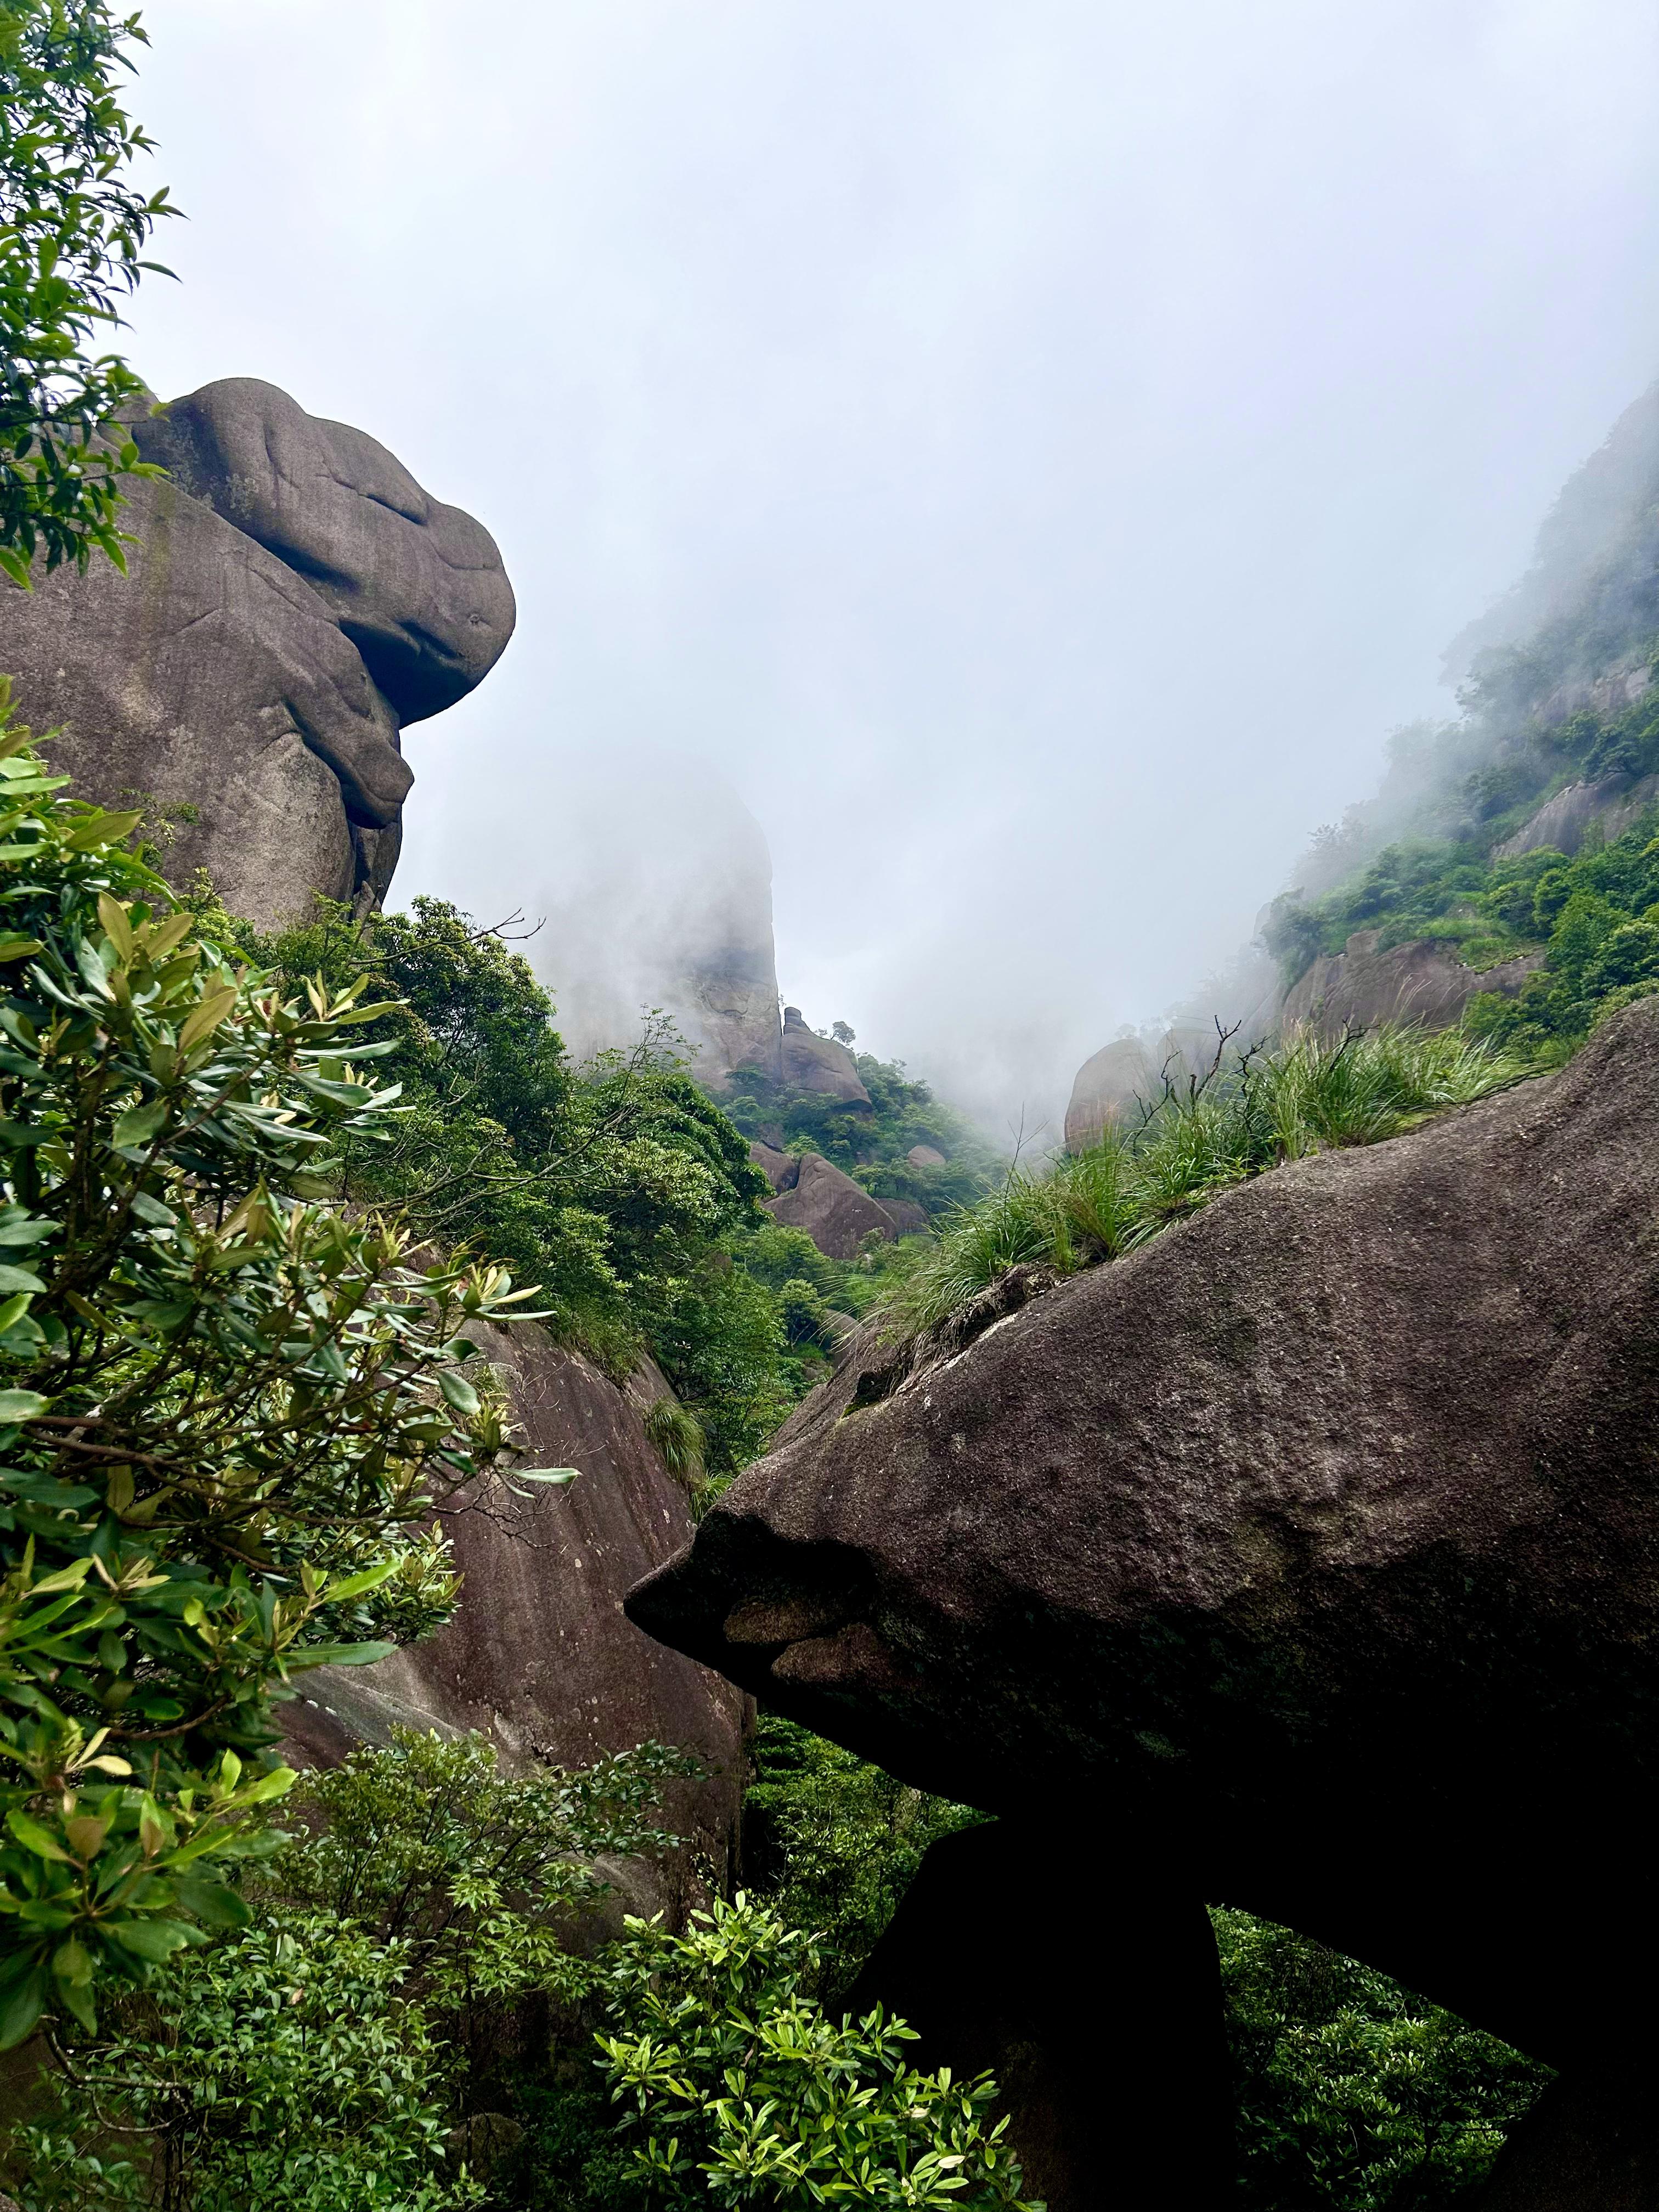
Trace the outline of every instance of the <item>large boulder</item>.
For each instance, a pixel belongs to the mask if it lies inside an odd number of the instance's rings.
[[[655,1635],[919,1786],[1053,1826],[1074,1854],[1109,1836],[1126,1911],[1139,1880],[1255,1911],[1362,1958],[1531,2052],[1560,2063],[1620,2036],[1659,1976],[1659,1932],[1647,1907],[1659,1773],[1659,1002],[1644,1001],[1609,1021],[1568,1068],[1386,1144],[1300,1161],[1231,1192],[1121,1262],[985,1304],[982,1328],[907,1357],[869,1334],[702,1523],[693,1545],[629,1595],[630,1615]]]
[[[645,1636],[623,1616],[622,1594],[688,1542],[692,1525],[688,1498],[650,1443],[641,1418],[666,1387],[649,1366],[624,1391],[535,1323],[479,1330],[478,1340],[506,1385],[509,1408],[534,1465],[575,1466],[580,1478],[565,1490],[521,1485],[522,1496],[490,1477],[443,1516],[465,1579],[460,1607],[450,1625],[428,1641],[368,1668],[323,1669],[301,1679],[301,1699],[283,1710],[292,1748],[311,1763],[335,1763],[355,1741],[385,1742],[395,1724],[485,1733],[509,1764],[542,1759],[574,1767],[650,1739],[690,1749],[704,1765],[702,1778],[670,1789],[672,1822],[689,1838],[693,1856],[722,1879],[733,1846],[743,1777],[744,1698],[729,1682]]]
[[[1148,1097],[1156,1090],[1156,1075],[1139,1039],[1131,1035],[1114,1041],[1091,1056],[1077,1073],[1065,1115],[1064,1133],[1066,1148],[1073,1154],[1099,1144],[1107,1129],[1122,1124],[1138,1098]]]
[[[123,521],[141,542],[129,550],[130,576],[98,560],[82,578],[67,568],[38,581],[32,593],[0,593],[0,665],[14,676],[21,709],[36,729],[62,724],[52,760],[74,776],[77,793],[108,803],[137,802],[174,823],[163,864],[179,884],[205,866],[232,909],[264,926],[302,912],[312,890],[343,901],[369,878],[412,781],[398,750],[398,721],[319,596],[265,549],[167,483],[138,482],[131,488]]]
[[[933,1842],[845,2003],[855,2018],[878,2003],[918,2032],[908,2062],[927,2069],[947,2065],[958,2078],[990,2070],[1000,2086],[996,2107],[1021,2163],[1024,2194],[1056,2212],[1091,2212],[1096,2206],[1219,2208],[1231,2195],[1235,2161],[1229,2059],[1221,2014],[1218,1953],[1209,1916],[1194,1899],[1138,1886],[1133,1912],[1100,1909],[1110,1880],[1091,1881],[1095,1894],[1060,1920],[1033,1889],[1054,1866],[1055,1838],[1042,1826],[1004,1820],[957,1832]]]
[[[863,1238],[873,1231],[888,1242],[927,1226],[925,1210],[909,1201],[878,1201],[842,1170],[818,1153],[781,1154],[764,1146],[751,1143],[750,1152],[773,1182],[775,1195],[763,1206],[779,1223],[805,1231],[823,1255],[844,1261],[856,1257]]]
[[[368,907],[384,895],[398,858],[402,804],[412,781],[398,746],[402,723],[439,710],[480,679],[507,642],[513,599],[493,544],[478,524],[429,500],[380,447],[342,426],[316,422],[272,386],[232,379],[133,426],[147,453],[177,465],[170,480],[130,479],[124,513],[129,574],[98,559],[83,577],[70,567],[0,595],[0,670],[14,678],[21,709],[36,730],[62,725],[53,757],[83,795],[107,803],[143,802],[155,828],[171,830],[162,863],[175,883],[205,867],[231,908],[265,927],[303,915],[314,892]]]
[[[833,1038],[821,1036],[807,1024],[799,1007],[785,1006],[781,1042],[781,1080],[787,1088],[824,1096],[854,1109],[869,1109],[872,1103],[848,1048]]]
[[[431,497],[387,449],[359,428],[310,416],[284,392],[258,379],[232,378],[210,384],[133,425],[143,459],[165,465],[176,484],[306,579],[356,650],[376,685],[404,725],[441,713],[474,689],[498,659],[514,629],[514,599],[492,538],[471,516]]]
[[[1408,1023],[1437,1029],[1455,1023],[1477,993],[1514,994],[1543,960],[1542,952],[1523,954],[1485,971],[1466,968],[1445,944],[1421,939],[1382,950],[1378,930],[1351,933],[1341,954],[1318,957],[1286,995],[1280,1017],[1286,1029],[1306,1024],[1326,1038],[1340,1038],[1346,1029],[1365,1029],[1389,1023]]]

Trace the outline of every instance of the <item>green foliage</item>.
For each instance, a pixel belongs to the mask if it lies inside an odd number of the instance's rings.
[[[119,2031],[90,2054],[77,2054],[76,2080],[58,2079],[57,2112],[21,2132],[30,2173],[21,2187],[21,2212],[465,2212],[486,2202],[485,2191],[465,2172],[445,2170],[444,2057],[422,2008],[405,1994],[410,1947],[382,1942],[329,1915],[278,1911],[235,1939],[191,1954],[149,2002],[127,2003]],[[99,2152],[111,2129],[142,2131],[129,2159]]]
[[[32,560],[43,550],[48,570],[70,559],[84,569],[94,549],[125,567],[116,522],[121,477],[144,469],[131,441],[99,434],[143,388],[118,356],[94,349],[119,319],[118,302],[149,264],[140,258],[157,220],[171,212],[164,190],[147,198],[131,189],[124,174],[132,157],[151,143],[124,112],[115,94],[125,46],[145,40],[137,15],[121,16],[100,0],[0,0],[0,569],[27,589]]]
[[[554,1768],[505,1776],[488,1741],[398,1731],[386,1750],[359,1749],[340,1769],[309,1777],[295,1807],[308,1823],[261,1878],[258,1922],[189,1955],[168,1980],[118,2000],[112,2033],[77,2035],[52,2081],[55,2111],[22,2135],[27,2212],[457,2212],[483,2201],[485,2191],[444,2158],[450,2130],[506,2094],[503,2079],[533,2000],[569,2000],[597,1984],[598,1969],[569,1948],[607,1887],[592,1868],[595,1858],[664,1850],[672,1841],[651,1819],[664,1778],[693,1771],[684,1757],[649,1744],[574,1775]],[[111,2124],[151,2136],[156,2155],[116,2170],[99,2169]]]
[[[360,1926],[380,1944],[403,1946],[413,1991],[443,2026],[455,2067],[468,2075],[485,2063],[494,2028],[517,2002],[532,1994],[570,1996],[587,1986],[588,1968],[565,1948],[574,1915],[594,1906],[609,1889],[591,1863],[602,1856],[665,1852],[676,1839],[650,1820],[665,1778],[697,1771],[696,1762],[652,1743],[574,1773],[545,1766],[519,1776],[502,1773],[490,1742],[475,1733],[451,1740],[399,1727],[386,1749],[358,1747],[340,1767],[307,1777],[295,1807],[312,1831],[276,1859],[263,1885],[290,1905]]]
[[[137,819],[70,801],[15,728],[0,744],[0,2045],[15,2044],[47,2005],[90,2026],[100,1983],[137,1980],[209,1927],[246,1917],[218,1869],[258,1846],[267,1804],[292,1778],[268,1766],[270,1701],[302,1668],[374,1659],[447,1618],[456,1589],[432,1505],[502,1456],[507,1443],[488,1375],[460,1328],[514,1307],[505,1273],[467,1265],[409,1266],[399,1235],[370,1215],[343,1216],[303,1196],[335,1142],[366,1143],[395,1113],[395,1096],[362,1073],[361,986],[291,998],[257,970],[237,970],[123,846]]]
[[[832,2009],[842,2002],[894,1913],[931,1842],[983,1817],[970,1809],[915,1790],[851,1753],[778,1716],[763,1712],[750,1745],[755,1776],[744,1803],[744,1859],[748,1885],[768,1899],[789,1926],[815,1930],[823,1980],[817,1993]]]
[[[1470,1027],[1504,1048],[1549,1061],[1565,1058],[1603,1018],[1659,985],[1659,812],[1636,824],[1611,845],[1589,844],[1570,860],[1555,852],[1529,854],[1533,872],[1510,894],[1516,908],[1530,891],[1527,924],[1546,948],[1543,966],[1526,980],[1516,995],[1482,994],[1473,1000],[1466,1015]]]
[[[915,2032],[875,2010],[859,2021],[832,2022],[808,1994],[818,1970],[811,1941],[744,1894],[694,1916],[686,1934],[673,1936],[660,1923],[631,1917],[605,1976],[613,2029],[599,2039],[611,2091],[636,2142],[635,2160],[648,2204],[751,2206],[802,2212],[836,2202],[879,2202],[927,2209],[1019,2207],[1020,2172],[1005,2141],[1006,2121],[986,2124],[995,2085],[984,2075],[965,2084],[907,2067],[902,2051]]]
[[[1064,1273],[1119,1257],[1229,1187],[1288,1161],[1325,1148],[1373,1143],[1409,1129],[1436,1112],[1486,1096],[1529,1072],[1520,1054],[1457,1032],[1387,1028],[1325,1043],[1310,1030],[1292,1036],[1271,1054],[1246,1050],[1218,1062],[1212,1076],[1148,1102],[1141,1127],[1107,1133],[1100,1144],[1037,1173],[1015,1169],[988,1199],[945,1219],[935,1248],[921,1259],[894,1298],[895,1317],[915,1330],[937,1327],[1017,1265],[1040,1265]]]
[[[787,1151],[815,1151],[841,1167],[877,1198],[911,1199],[933,1215],[977,1197],[991,1186],[1000,1165],[995,1152],[962,1115],[937,1098],[927,1084],[908,1077],[901,1063],[888,1063],[866,1054],[854,1055],[858,1073],[872,1101],[868,1109],[814,1092],[798,1091],[773,1083],[757,1070],[738,1070],[724,1104],[731,1120],[745,1138],[761,1139]],[[945,1156],[944,1166],[913,1166],[906,1157],[912,1147],[927,1146]]]
[[[1549,2077],[1548,2070],[1439,2008],[1408,1995],[1386,1977],[1290,1931],[1232,1910],[1212,1913],[1218,1942],[1230,2037],[1237,2077],[1243,2204],[1265,2211],[1434,2212],[1473,2200],[1505,2136]]]
[[[314,922],[270,941],[231,921],[205,891],[196,901],[254,957],[289,977],[320,975],[339,988],[363,971],[384,1008],[366,1029],[404,1105],[393,1141],[369,1146],[349,1135],[337,1148],[338,1194],[353,1201],[394,1206],[416,1235],[448,1244],[465,1237],[538,1282],[550,1328],[623,1381],[647,1350],[659,1362],[701,1436],[698,1453],[712,1479],[725,1477],[759,1450],[797,1394],[775,1300],[732,1262],[768,1188],[737,1128],[683,1071],[663,1034],[647,1034],[635,1051],[573,1066],[556,1029],[551,1002],[523,958],[451,906],[429,899],[361,928],[343,908],[320,902]]]

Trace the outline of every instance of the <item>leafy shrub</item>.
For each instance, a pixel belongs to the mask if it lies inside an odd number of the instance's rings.
[[[102,428],[143,391],[140,380],[114,354],[93,350],[119,320],[118,303],[147,264],[140,257],[158,219],[169,213],[165,190],[147,198],[131,189],[124,171],[151,143],[122,111],[115,90],[125,46],[145,39],[137,15],[122,17],[100,0],[0,0],[0,569],[27,589],[33,558],[42,550],[48,570],[70,559],[84,570],[94,549],[124,567],[117,518],[121,477],[144,469],[131,441],[101,437]]]
[[[692,1763],[653,1744],[574,1774],[546,1768],[509,1777],[482,1736],[453,1741],[400,1729],[385,1750],[359,1749],[339,1769],[309,1777],[295,1806],[310,1825],[271,1863],[258,1886],[259,1921],[188,1954],[164,1983],[118,1996],[104,2036],[76,2035],[51,2083],[56,2111],[21,2135],[26,2212],[447,2212],[480,2204],[485,2192],[447,2157],[454,2130],[502,2098],[532,2001],[572,1999],[596,1985],[599,1970],[570,1948],[608,1887],[592,1864],[605,1855],[662,1851],[674,1841],[652,1819],[663,1782]],[[106,2155],[112,2130],[137,2134],[139,2149],[125,2166]]]
[[[0,745],[0,1752],[8,1778],[0,1786],[0,2045],[17,2043],[49,2002],[90,2027],[100,1982],[141,1979],[200,1929],[246,1917],[214,1867],[258,1848],[265,1807],[292,1778],[269,1766],[270,1703],[301,1668],[373,1659],[446,1619],[457,1590],[432,1506],[507,1451],[501,1412],[463,1325],[508,1314],[520,1297],[501,1271],[469,1265],[410,1266],[400,1235],[372,1215],[345,1216],[304,1196],[334,1140],[366,1141],[390,1123],[396,1100],[349,1059],[352,1032],[377,1014],[356,987],[291,999],[256,970],[237,970],[124,846],[137,818],[71,802],[15,728]]]
[[[1508,2130],[1528,2109],[1550,2071],[1450,2014],[1404,1991],[1385,1976],[1284,1929],[1232,1910],[1213,1912],[1237,2087],[1243,2204],[1271,2212],[1291,2206],[1350,2212],[1431,2212],[1468,2202],[1484,2179]]]
[[[444,2054],[421,2006],[407,1996],[408,1944],[380,1942],[327,1915],[275,1912],[261,1925],[183,1960],[156,2002],[132,2014],[94,2054],[78,2057],[76,2084],[63,2083],[63,2112],[22,2130],[29,2177],[20,2187],[25,2212],[471,2212],[486,2194],[466,2173],[445,2170]],[[130,2146],[125,2159],[99,2149],[117,2129]]]
[[[831,2010],[842,2002],[934,1839],[983,1817],[970,1809],[914,1790],[857,1755],[775,1714],[761,1714],[750,1747],[755,1776],[744,1801],[744,1865],[750,1888],[762,1893],[788,1926],[814,1930],[823,1979],[815,1991]]]
[[[818,1968],[811,1938],[787,1929],[774,1911],[742,1895],[695,1915],[684,1936],[633,1917],[605,1974],[613,2029],[599,2039],[613,2096],[635,2142],[635,2166],[653,2206],[757,2206],[799,2212],[836,2200],[909,2205],[919,2209],[1020,2207],[1020,2172],[1005,2141],[1006,2121],[986,2124],[996,2087],[988,2076],[964,2083],[907,2067],[902,2049],[915,2033],[876,2009],[860,2021],[831,2022],[808,1994]]]

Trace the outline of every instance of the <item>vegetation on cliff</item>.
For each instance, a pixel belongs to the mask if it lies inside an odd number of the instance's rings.
[[[169,213],[165,189],[147,197],[131,188],[126,168],[152,143],[124,111],[117,95],[127,46],[145,39],[137,15],[123,16],[100,0],[0,0],[0,569],[25,589],[37,555],[49,571],[68,559],[84,568],[94,550],[124,566],[118,520],[120,478],[143,466],[133,443],[100,434],[143,387],[117,354],[97,351],[119,322],[119,302],[147,266],[142,254],[158,219]]]
[[[462,1327],[515,1308],[506,1271],[465,1263],[419,1266],[387,1222],[316,1202],[331,1146],[359,1146],[388,1132],[397,1100],[374,1074],[362,986],[291,994],[267,973],[239,968],[125,846],[137,819],[71,800],[16,726],[0,738],[0,2048],[19,2043],[48,2007],[91,2029],[106,1983],[140,1983],[201,1929],[247,1918],[226,1875],[265,1838],[264,1808],[293,1778],[270,1761],[271,1702],[303,1668],[375,1658],[447,1619],[457,1587],[431,1515],[440,1499],[512,1453]]]
[[[902,1063],[884,1061],[871,1054],[855,1054],[854,1065],[872,1103],[855,1107],[822,1093],[775,1084],[755,1069],[738,1069],[723,1105],[741,1133],[784,1150],[817,1152],[878,1199],[910,1200],[934,1216],[981,1195],[994,1182],[1002,1165],[995,1151],[963,1116],[936,1096],[928,1083],[909,1077]],[[921,1146],[942,1155],[942,1164],[910,1162],[908,1153]]]
[[[1432,1115],[1492,1094],[1530,1072],[1518,1053],[1455,1032],[1389,1028],[1328,1042],[1307,1030],[1265,1052],[1219,1042],[1211,1070],[1146,1102],[1140,1126],[1107,1132],[1097,1145],[1035,1172],[1015,1169],[992,1195],[946,1218],[935,1247],[922,1255],[894,1297],[895,1321],[915,1331],[938,1327],[1017,1266],[1036,1265],[1065,1274],[1121,1256],[1236,1184],[1322,1149],[1378,1142],[1417,1126]]]
[[[737,1129],[679,1066],[669,1038],[649,1034],[635,1051],[574,1064],[565,1052],[550,997],[512,946],[444,902],[419,898],[410,914],[382,915],[363,927],[343,908],[320,902],[314,921],[268,940],[226,915],[205,890],[197,902],[247,955],[293,980],[319,975],[334,989],[362,974],[380,1009],[363,1033],[382,1052],[382,1073],[400,1086],[400,1116],[390,1142],[368,1146],[348,1135],[337,1149],[336,1194],[343,1202],[392,1206],[417,1237],[489,1251],[536,1283],[550,1328],[623,1380],[647,1352],[659,1362],[695,1427],[670,1439],[697,1471],[724,1476],[757,1453],[799,1393],[777,1298],[732,1257],[762,1219],[757,1202],[769,1189]]]

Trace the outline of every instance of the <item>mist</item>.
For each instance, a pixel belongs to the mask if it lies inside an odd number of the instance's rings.
[[[474,699],[407,738],[416,778],[394,903],[426,893],[548,924],[524,949],[588,1030],[644,989],[625,876],[690,775],[725,787],[762,825],[773,859],[779,982],[820,1027],[837,1018],[988,1121],[1054,1135],[1075,1066],[1123,1026],[1155,1024],[1244,944],[1309,838],[1376,782],[1391,729],[1450,713],[1441,650],[1517,578],[1554,492],[1659,367],[1659,200],[1651,122],[1659,21],[1640,0],[1261,0],[1261,4],[798,5],[798,0],[155,0],[136,105],[162,147],[155,168],[186,210],[135,305],[128,350],[158,392],[252,374],[384,440],[436,495],[471,507],[501,541],[521,609],[514,645]]]

